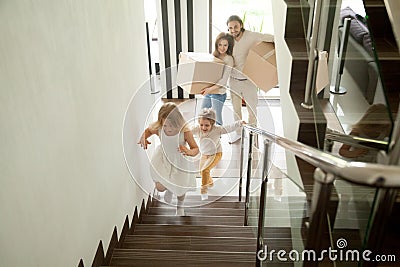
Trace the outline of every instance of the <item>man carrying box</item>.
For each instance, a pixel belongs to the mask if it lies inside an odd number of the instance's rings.
[[[251,125],[257,126],[257,110],[256,110],[258,99],[257,90],[257,86],[245,76],[242,72],[249,51],[252,46],[261,41],[270,42],[274,42],[274,36],[270,34],[264,34],[245,30],[243,26],[243,22],[240,17],[236,15],[233,15],[228,18],[227,23],[229,33],[234,37],[235,41],[233,52],[234,61],[235,63],[234,68],[231,73],[230,82],[231,95],[233,108],[236,116],[234,120],[242,120],[242,114],[241,110],[242,102],[242,98],[245,100],[249,115],[248,123]],[[232,139],[232,143],[240,139],[240,131],[236,131],[236,135]]]

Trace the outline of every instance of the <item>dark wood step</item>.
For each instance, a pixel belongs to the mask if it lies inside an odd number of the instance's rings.
[[[124,264],[103,265],[99,267],[114,267],[121,266],[144,267],[186,267],[194,266],[198,267],[213,266],[222,267],[254,267],[256,263],[244,263],[224,262],[222,261],[215,265],[208,262],[193,262],[189,260],[184,261],[168,260],[159,259],[145,260],[139,259],[141,260],[135,260],[134,263]],[[283,266],[292,266],[290,265],[267,265],[270,266],[274,266],[278,267]]]
[[[238,196],[219,196],[209,195],[207,202],[221,201],[222,202],[238,202]],[[200,199],[200,195],[188,195],[185,197],[185,201],[199,201]],[[245,199],[242,199],[242,203],[244,200]]]
[[[395,39],[392,28],[391,22],[387,13],[384,1],[382,0],[364,0],[365,10],[368,16],[369,26],[373,34],[374,38],[385,38],[390,40],[395,43]]]
[[[187,236],[139,236],[128,236],[124,241],[123,248],[130,249],[151,249],[174,250],[210,251],[248,252],[252,252],[256,251],[256,246],[257,240],[255,237],[249,238],[227,237],[209,237]],[[281,239],[273,244],[275,244],[281,248],[292,244],[290,239]]]
[[[231,262],[227,261],[209,262],[194,262],[189,260],[185,261],[166,260],[158,259],[154,259],[150,261],[148,260],[136,260],[134,264],[122,265],[115,265],[99,266],[102,267],[109,267],[126,266],[149,267],[159,267],[157,266],[166,267],[189,267],[193,266],[198,267],[207,267],[211,266],[220,267],[254,267],[256,262]],[[293,263],[285,262],[268,262],[268,267],[290,267],[295,265]],[[323,265],[327,267],[329,265]]]
[[[194,264],[200,262],[216,262],[220,261],[229,262],[238,262],[242,263],[251,262],[255,263],[256,256],[256,252],[230,252],[198,251],[186,251],[164,250],[156,250],[134,249],[115,249],[111,263],[121,265],[134,264],[136,260],[147,260],[162,259],[163,261],[167,260],[171,260],[177,262],[182,262],[182,261]]]
[[[217,208],[199,207],[191,208],[185,208],[185,214],[188,216],[203,216],[207,215],[212,216],[244,216],[244,209]],[[164,207],[151,207],[149,210],[149,215],[170,215],[175,213],[176,209],[175,207],[166,207],[162,206]]]
[[[199,207],[201,208],[185,208],[185,212],[186,216],[240,216],[243,218],[245,213],[244,209],[213,208]],[[269,218],[274,217],[304,217],[305,211],[302,204],[295,207],[289,206],[291,211],[288,211],[287,203],[286,206],[279,208],[270,208],[267,204],[266,214]],[[176,211],[176,207],[151,207],[149,210],[149,215],[165,215],[170,216],[174,215]],[[254,217],[258,217],[259,209],[255,208],[250,208],[248,211],[249,216]]]
[[[201,208],[201,207],[208,208],[223,208],[240,209],[244,209],[245,202],[239,202],[237,197],[236,196],[236,200],[222,199],[216,199],[215,197],[209,196],[209,199],[206,201],[202,201],[200,200],[200,196],[191,196],[191,198],[186,198],[184,204],[185,207],[192,207],[192,208],[196,207]],[[174,207],[176,206],[176,202],[175,200],[170,204],[165,203],[165,202],[154,199],[153,202],[152,207]]]
[[[217,201],[202,202],[199,195],[199,199],[200,200],[196,201],[185,200],[184,205],[186,207],[197,207],[218,208],[223,208],[240,209],[244,209],[244,202],[225,201],[221,200]],[[170,204],[166,204],[166,203],[161,201],[155,200],[153,203],[152,207],[172,207],[176,205],[175,201]]]
[[[122,248],[139,249],[153,249],[176,250],[212,251],[248,252],[254,252],[256,249],[257,239],[254,237],[250,238],[236,237],[210,237],[188,236],[165,236],[143,235],[145,236],[137,235],[133,236],[131,235],[125,239]],[[268,247],[278,250],[283,249],[287,249],[292,247],[292,240],[289,238],[265,238],[264,243],[268,245]]]
[[[191,225],[170,225],[148,224],[138,224],[135,229],[135,232],[131,235],[153,235],[160,236],[158,235],[167,236],[192,236],[215,237],[242,237],[251,238],[256,237],[257,231],[257,227],[251,226],[200,226],[202,227]],[[291,238],[291,229],[287,227],[265,227],[265,238]]]
[[[151,266],[229,266],[255,266],[256,252],[236,252],[214,251],[186,251],[164,250],[129,249],[115,249],[111,265],[122,266],[149,266],[151,265],[141,265],[147,262],[153,263]],[[275,261],[268,262],[268,266],[293,266],[292,263],[284,263],[280,262],[274,257]]]
[[[244,201],[240,202],[235,199],[235,201],[230,201],[225,199],[201,201],[199,196],[195,199],[186,199],[183,206],[190,208],[221,208],[240,209],[244,209],[245,204]],[[302,209],[306,202],[306,198],[301,196],[302,197],[282,197],[279,201],[271,196],[267,196],[266,203],[268,209],[279,209],[280,207],[287,208],[286,205],[290,205],[291,208],[298,209]],[[152,207],[176,207],[176,201],[174,201],[170,204],[161,201],[154,199]],[[259,196],[250,196],[250,203],[259,203]]]
[[[143,218],[142,223],[151,224],[158,224],[179,225],[231,225],[242,226],[244,221],[243,216],[177,216],[170,214],[172,215],[148,215]],[[175,211],[172,212],[175,213]]]

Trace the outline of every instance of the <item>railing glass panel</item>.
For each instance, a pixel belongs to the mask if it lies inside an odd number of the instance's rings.
[[[342,129],[344,133],[370,139],[390,141],[390,136],[393,125],[391,110],[397,110],[399,96],[397,90],[393,91],[394,84],[399,82],[398,72],[396,76],[394,69],[399,64],[400,59],[393,33],[388,32],[391,28],[383,1],[343,0],[337,8],[336,18],[338,27],[332,31],[332,38],[335,48],[330,56],[332,67],[331,91],[329,99]],[[359,151],[343,151],[343,155],[353,160],[375,162],[377,158],[370,155],[357,156]],[[387,20],[389,25],[377,25]],[[349,21],[347,28],[345,20]],[[344,33],[348,32],[347,39]]]
[[[301,265],[302,259],[291,260],[288,255],[292,251],[303,251],[306,231],[306,227],[308,220],[309,203],[303,189],[299,184],[300,178],[292,178],[288,176],[286,166],[286,160],[288,151],[272,142],[266,144],[263,136],[257,136],[257,146],[253,146],[251,156],[251,175],[248,192],[249,196],[248,198],[249,202],[247,214],[247,222],[249,226],[258,226],[260,218],[260,197],[263,190],[265,191],[265,206],[263,212],[264,227],[262,232],[261,251],[258,255],[260,266],[268,266],[271,262],[278,263],[284,262],[278,258],[277,252],[282,249],[287,253],[285,257],[291,262]],[[243,186],[246,187],[249,160],[246,159],[249,154],[249,136],[247,132],[243,141],[244,148],[243,152],[245,156],[243,162]],[[265,170],[265,146],[269,146],[267,158],[267,166]],[[260,229],[254,232],[254,236],[258,236]],[[294,154],[289,156],[294,158]]]
[[[248,150],[244,152],[243,171],[247,173],[246,186],[246,210],[245,225],[257,225],[257,254],[261,265],[274,261],[285,261],[302,262],[312,265],[318,263],[338,265],[345,265],[352,260],[356,265],[365,249],[370,249],[376,254],[381,248],[379,244],[384,237],[379,233],[383,230],[380,224],[385,224],[392,213],[392,207],[396,194],[395,188],[400,188],[398,167],[347,161],[298,142],[278,136],[258,128],[245,125],[245,131],[250,131],[248,137],[243,139],[243,145],[248,145]],[[311,166],[309,173],[303,171],[300,179],[298,174],[288,174],[284,167],[279,165],[279,158],[273,144],[283,147],[287,164],[291,159],[301,165],[301,159]],[[253,142],[253,136],[258,135],[269,142]],[[282,252],[273,248],[285,246]],[[274,207],[278,207],[278,211],[274,211]],[[279,238],[280,242],[273,242]],[[278,206],[279,201],[283,206]]]
[[[338,252],[336,255],[340,257],[336,262],[336,266],[350,266],[348,265],[357,266],[357,263],[362,261],[362,255],[365,244],[367,234],[372,223],[374,202],[376,199],[376,195],[379,189],[375,188],[352,184],[337,177],[334,183],[334,189],[331,196],[329,217],[330,225],[330,234],[331,243],[330,247]]]

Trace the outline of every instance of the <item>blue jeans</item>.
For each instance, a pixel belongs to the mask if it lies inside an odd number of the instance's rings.
[[[227,96],[226,92],[225,94],[208,94],[204,96],[203,101],[201,107],[201,109],[206,108],[212,108],[215,110],[216,114],[216,122],[219,126],[223,124],[222,116],[222,112],[223,106]]]

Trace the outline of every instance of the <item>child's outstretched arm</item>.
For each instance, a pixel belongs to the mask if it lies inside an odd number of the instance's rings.
[[[154,134],[156,134],[156,131],[149,129],[151,128],[146,128],[142,135],[141,136],[137,144],[140,144],[143,149],[147,149],[147,146],[152,143],[147,140],[147,138],[148,138]]]
[[[199,153],[199,149],[197,144],[193,136],[193,133],[190,131],[186,131],[184,134],[185,141],[188,143],[189,147],[189,149],[185,146],[179,146],[179,151],[183,154],[189,156],[195,156]]]
[[[247,123],[245,121],[241,121],[239,120],[231,124],[222,126],[222,130],[221,134],[226,134],[234,131],[241,127],[245,124]]]

